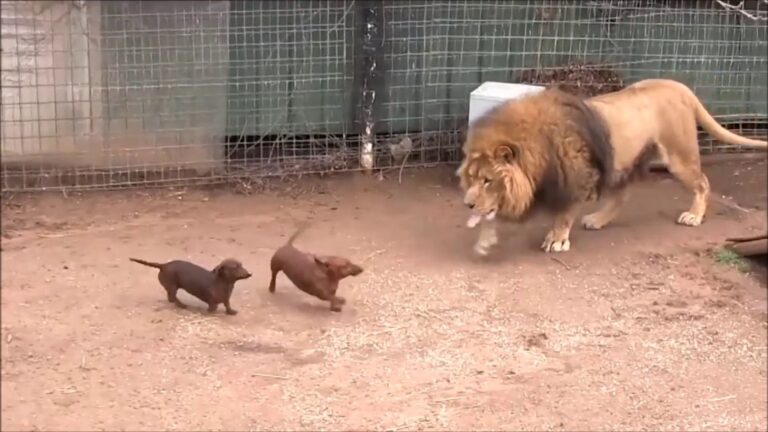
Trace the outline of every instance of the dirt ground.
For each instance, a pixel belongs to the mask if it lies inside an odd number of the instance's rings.
[[[541,216],[522,226],[504,226],[502,243],[486,261],[474,256],[471,249],[476,232],[463,227],[466,216],[451,168],[406,172],[400,185],[397,170],[380,180],[356,174],[303,180],[251,195],[235,194],[224,188],[190,190],[166,189],[16,196],[4,201],[2,261],[2,430],[548,430],[767,430],[766,274],[745,272],[715,259],[713,251],[729,236],[747,236],[766,229],[766,164],[759,161],[707,166],[715,192],[707,221],[697,229],[677,226],[673,219],[689,205],[690,195],[673,180],[664,177],[637,186],[627,208],[614,224],[599,233],[575,228],[569,253],[550,255],[537,250],[550,219]],[[327,305],[300,292],[281,274],[274,296],[267,291],[270,255],[304,219],[313,225],[295,244],[305,250],[346,255],[363,264],[366,272],[343,283],[341,293],[348,301],[342,313],[329,312]],[[203,304],[184,293],[179,297],[191,307],[182,311],[167,302],[154,270],[128,261],[129,256],[152,260],[189,259],[211,268],[223,257],[237,256],[255,276],[238,284],[232,300],[237,316],[205,313]]]

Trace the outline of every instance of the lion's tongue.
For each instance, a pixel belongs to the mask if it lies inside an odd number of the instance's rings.
[[[479,224],[482,219],[483,216],[481,215],[476,214],[472,214],[468,220],[467,221],[467,227],[472,228],[473,228]]]

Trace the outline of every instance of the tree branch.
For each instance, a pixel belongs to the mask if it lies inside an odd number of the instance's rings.
[[[748,18],[755,21],[768,21],[768,16],[762,14],[758,11],[753,14],[745,10],[744,9],[744,1],[742,1],[736,5],[729,4],[721,0],[713,0],[718,4],[725,9],[731,11],[735,11]],[[768,0],[763,0],[764,3],[768,4]]]

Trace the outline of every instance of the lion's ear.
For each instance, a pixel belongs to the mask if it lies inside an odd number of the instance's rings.
[[[502,160],[508,164],[512,164],[514,162],[518,159],[519,153],[518,149],[513,145],[502,145],[496,149],[495,153],[495,157]]]

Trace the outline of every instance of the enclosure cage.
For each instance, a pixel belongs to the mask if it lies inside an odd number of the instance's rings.
[[[215,0],[203,1],[74,1],[2,1],[2,191],[113,188],[135,186],[213,183],[246,178],[422,166],[457,162],[467,119],[469,93],[485,81],[563,84],[567,90],[589,95],[612,91],[646,77],[676,78],[690,86],[721,123],[745,135],[765,133],[768,117],[767,1],[648,1],[632,0],[570,1],[292,0],[270,1]],[[702,151],[734,151],[738,150],[703,138]]]

